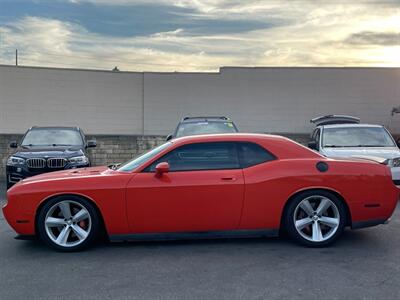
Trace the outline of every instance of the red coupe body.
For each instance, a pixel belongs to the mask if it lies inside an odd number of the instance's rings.
[[[355,228],[381,224],[391,217],[397,203],[399,192],[392,180],[389,168],[385,165],[366,160],[339,160],[329,159],[284,137],[267,135],[247,134],[227,134],[222,135],[194,136],[177,139],[170,142],[156,155],[130,171],[115,170],[105,167],[100,167],[63,171],[36,176],[22,181],[9,190],[7,196],[8,201],[3,208],[4,215],[11,227],[20,235],[33,235],[37,234],[35,223],[38,212],[46,201],[60,195],[78,195],[93,203],[101,216],[108,234],[113,239],[122,240],[130,236],[147,234],[250,230],[279,230],[282,217],[287,202],[298,193],[314,189],[330,191],[344,202],[348,213],[347,225]],[[191,143],[241,142],[257,144],[273,155],[276,159],[243,168],[227,169],[170,171],[158,176],[156,172],[148,171],[148,167],[168,153],[180,147]],[[323,162],[324,168],[318,168],[317,164]]]

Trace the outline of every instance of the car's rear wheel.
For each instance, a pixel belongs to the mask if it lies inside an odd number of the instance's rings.
[[[330,245],[340,236],[344,229],[346,222],[346,209],[342,201],[333,194],[325,191],[309,191],[300,194],[293,198],[287,207],[284,218],[286,229],[290,237],[304,245],[312,247],[321,247]]]
[[[74,196],[62,196],[51,199],[43,206],[39,213],[37,221],[37,227],[40,238],[48,245],[57,250],[69,252],[81,250],[90,246],[97,237],[100,226],[99,217],[96,210],[90,202],[82,198]]]

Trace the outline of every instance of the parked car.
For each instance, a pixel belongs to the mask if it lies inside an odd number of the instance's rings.
[[[166,139],[167,141],[175,138],[192,135],[210,134],[225,133],[234,133],[239,131],[233,121],[226,117],[222,116],[217,117],[213,116],[207,116],[205,117],[185,117],[180,121],[173,134],[168,135]]]
[[[17,148],[16,152],[7,159],[6,172],[7,189],[16,183],[28,177],[52,171],[86,167],[90,166],[90,161],[86,152],[86,148],[96,147],[96,141],[87,141],[83,132],[79,127],[31,127],[25,134],[20,145],[15,141],[10,143],[10,148]]]
[[[285,229],[293,239],[307,246],[318,247],[329,245],[339,237],[345,227],[360,228],[386,223],[391,216],[397,203],[399,191],[393,183],[389,168],[375,160],[339,160],[329,159],[287,138],[260,134],[223,134],[184,137],[170,141],[116,168],[102,167],[63,171],[36,176],[19,182],[7,192],[7,203],[3,208],[4,216],[13,229],[23,238],[38,236],[49,246],[62,251],[80,250],[88,246],[101,234],[106,233],[112,241],[249,236],[264,236],[277,235],[280,229]]]
[[[341,157],[360,157],[365,156],[385,158],[387,163],[391,168],[393,180],[396,185],[400,185],[400,149],[391,135],[385,127],[380,125],[360,124],[360,119],[352,116],[334,115],[327,115],[310,120],[317,126],[311,136],[309,147],[319,152],[325,156],[334,158]]]

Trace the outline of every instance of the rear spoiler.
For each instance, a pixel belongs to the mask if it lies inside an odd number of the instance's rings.
[[[310,122],[315,124],[317,126],[327,125],[336,124],[359,124],[360,122],[360,118],[352,116],[344,115],[324,115],[326,116],[321,116],[311,119]]]
[[[389,161],[389,159],[385,158],[378,157],[372,156],[368,156],[358,155],[356,156],[351,156],[351,158],[361,159],[375,162],[381,164],[388,165]]]

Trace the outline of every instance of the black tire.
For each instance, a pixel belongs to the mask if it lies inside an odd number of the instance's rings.
[[[347,211],[345,205],[341,199],[340,199],[332,193],[322,190],[313,190],[301,193],[292,198],[288,204],[284,213],[283,222],[286,231],[291,239],[299,243],[308,247],[325,247],[330,245],[335,242],[342,233],[346,225],[347,219]],[[296,227],[295,222],[296,217],[299,212],[298,207],[303,200],[310,199],[312,205],[314,205],[315,211],[318,204],[318,197],[325,198],[331,201],[332,205],[329,210],[337,212],[340,216],[335,216],[338,221],[338,224],[335,231],[326,225],[319,220],[314,221],[313,217],[306,215],[304,210],[303,214],[305,215],[304,219],[309,217],[313,222],[309,225],[305,226],[300,232]],[[306,230],[312,236],[309,238],[314,239],[313,235],[315,222],[318,222],[320,228],[324,228],[328,234],[326,234],[326,239],[318,241],[311,240],[306,237]],[[337,208],[334,210],[333,204]],[[328,214],[331,211],[327,211]],[[317,214],[314,211],[313,214]],[[312,198],[309,197],[316,197]]]
[[[100,217],[95,207],[87,200],[77,196],[59,196],[52,199],[45,203],[38,213],[36,228],[37,228],[38,234],[41,240],[50,247],[58,251],[65,252],[69,252],[80,251],[86,249],[92,245],[98,238],[101,231],[101,224]],[[86,209],[90,216],[90,221],[91,225],[86,238],[81,242],[77,245],[71,246],[62,246],[54,242],[50,237],[46,230],[45,220],[47,215],[52,208],[59,203],[63,202],[65,201],[72,201],[79,204]]]

